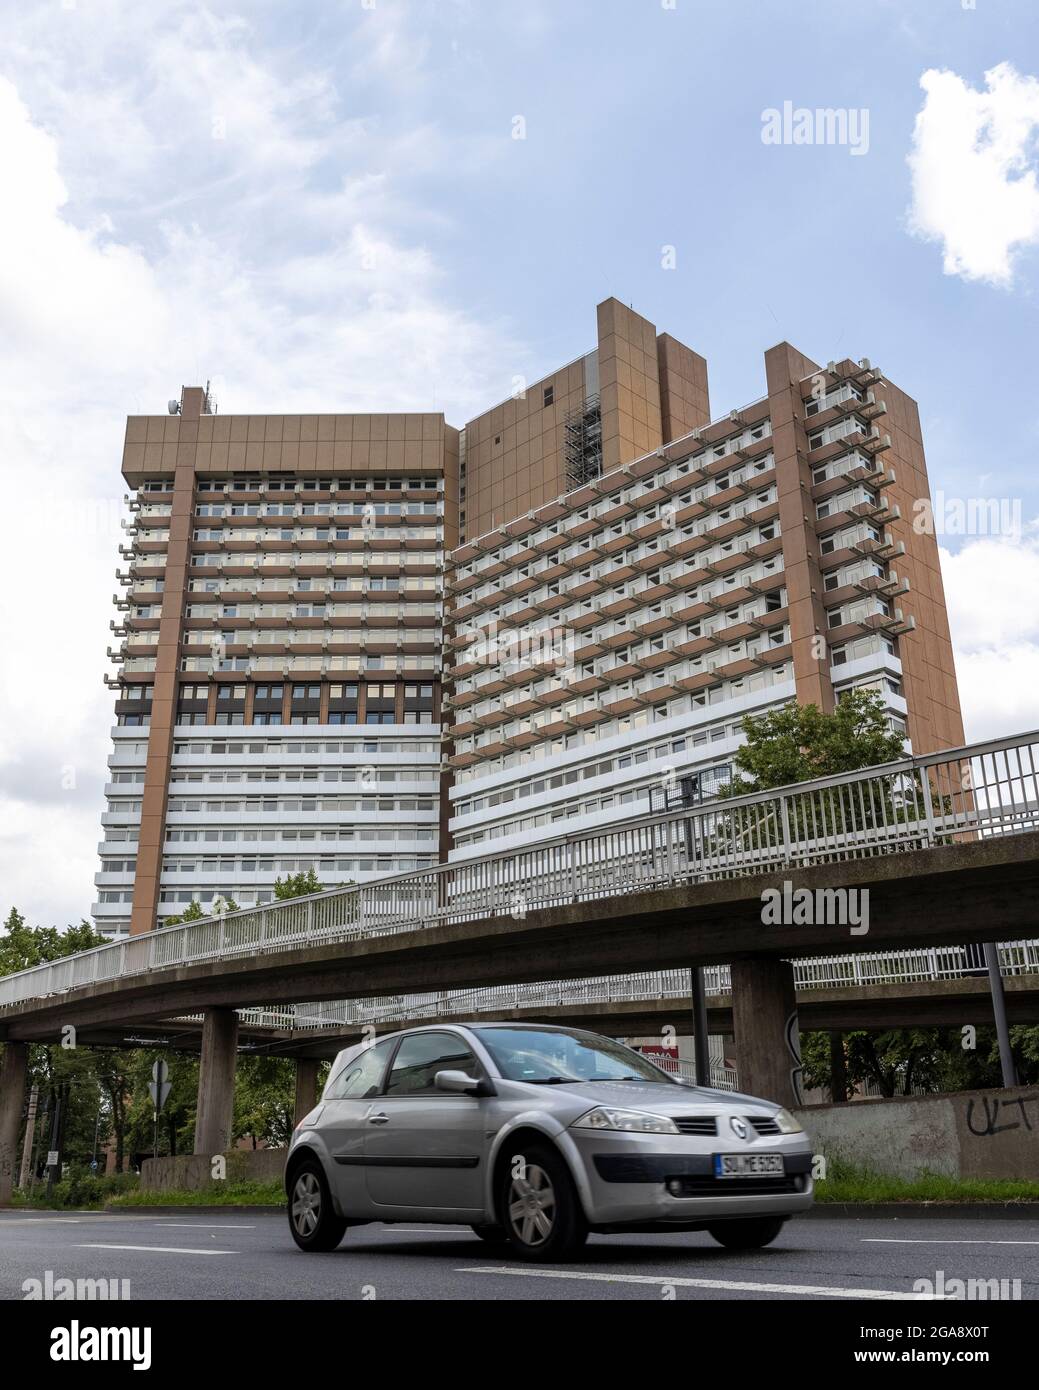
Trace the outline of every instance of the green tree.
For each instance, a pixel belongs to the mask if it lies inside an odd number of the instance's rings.
[[[831,713],[825,713],[814,704],[799,704],[795,701],[761,715],[744,715],[742,724],[745,740],[735,755],[736,774],[722,795],[733,796],[831,776],[900,759],[905,756],[903,736],[891,730],[879,691],[852,689],[845,693]]]
[[[34,1142],[49,1145],[53,1117],[60,1114],[59,1147],[78,1161],[89,1162],[96,1137],[106,1139],[101,1090],[92,1049],[40,1043],[29,1050],[28,1084],[38,1088],[40,1098]],[[55,927],[29,926],[24,915],[12,906],[4,923],[0,943],[0,977],[52,961],[74,953],[105,944],[105,939],[85,920],[61,930]]]
[[[318,879],[313,868],[287,876],[283,881],[279,876],[274,885],[275,900],[282,900],[309,895],[322,891],[322,885]]]
[[[193,899],[184,912],[163,918],[163,926],[168,926],[188,923],[209,918],[213,915],[210,911],[204,909],[198,899]],[[225,912],[234,912],[239,910],[238,905],[231,899],[223,899]]]
[[[240,1057],[236,1068],[234,1102],[234,1138],[251,1138],[253,1149],[261,1144],[279,1148],[287,1144],[292,1135],[295,1098],[295,1064],[288,1058],[253,1055]]]
[[[736,770],[731,782],[718,793],[723,800],[891,763],[904,757],[903,736],[892,731],[878,691],[850,690],[829,714],[812,705],[789,704],[757,716],[745,716],[741,722],[746,740],[735,755]],[[867,795],[854,785],[810,789],[787,798],[782,806],[764,797],[761,803],[721,810],[711,822],[703,847],[704,859],[724,862],[733,856],[756,855],[764,865],[768,853],[789,844],[789,859],[798,861],[800,845],[811,851],[813,842],[825,843],[829,837],[856,832],[880,831],[879,839],[890,840],[892,827],[913,819],[920,808],[920,779],[913,771],[887,774],[880,770],[871,777]],[[908,846],[913,843],[912,833],[897,837]]]
[[[890,1097],[914,1092],[935,1093],[995,1087],[1002,1085],[998,1043],[994,1027],[978,1028],[974,1047],[963,1047],[964,1035],[957,1027],[892,1029],[873,1032],[856,1030],[843,1034],[842,1041],[848,1085],[860,1087],[871,1080],[881,1095]],[[830,1034],[822,1032],[807,1032],[800,1036],[805,1085],[832,1093]],[[1011,1028],[1011,1043],[1021,1085],[1031,1085],[1039,1081],[1039,1027],[1018,1025]]]
[[[0,975],[6,975],[106,943],[106,938],[96,932],[90,923],[84,920],[61,931],[54,927],[29,927],[23,914],[12,906],[3,925],[3,934],[0,938]]]
[[[161,1048],[138,1048],[126,1055],[127,1092],[126,1143],[129,1152],[152,1154],[156,1139],[154,1111],[148,1086],[155,1061],[161,1058],[167,1063],[170,1094],[159,1118],[158,1137],[158,1152],[160,1156],[189,1152],[193,1144],[197,1102],[199,1062],[193,1055]]]
[[[96,1064],[99,1084],[104,1093],[108,1122],[108,1132],[113,1137],[115,1146],[114,1169],[116,1173],[123,1173],[125,1163],[128,1113],[132,1098],[134,1053],[111,1049],[99,1050]]]

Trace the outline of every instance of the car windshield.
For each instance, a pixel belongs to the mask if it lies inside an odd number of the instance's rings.
[[[634,1051],[610,1039],[591,1033],[574,1030],[502,1027],[478,1027],[473,1030],[492,1056],[502,1076],[510,1080],[544,1084],[595,1081],[646,1081],[672,1085],[672,1079]]]

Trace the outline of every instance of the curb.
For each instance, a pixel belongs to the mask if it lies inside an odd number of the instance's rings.
[[[209,1215],[220,1213],[256,1214],[271,1213],[284,1214],[284,1205],[240,1205],[230,1204],[208,1205],[181,1204],[167,1205],[135,1205],[120,1206],[107,1205],[100,1209],[103,1213],[124,1215],[135,1214],[171,1214],[194,1213]]]
[[[803,1215],[817,1219],[914,1219],[965,1220],[1039,1220],[1039,1201],[965,1203],[961,1202],[908,1201],[879,1203],[817,1202]]]

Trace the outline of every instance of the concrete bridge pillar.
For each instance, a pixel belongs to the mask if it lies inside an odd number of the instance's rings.
[[[9,1040],[4,1047],[2,1062],[0,1066],[0,1205],[10,1201],[18,1168],[18,1140],[24,1102],[29,1050],[29,1044]]]
[[[317,1105],[318,1095],[318,1079],[319,1063],[316,1059],[298,1058],[296,1062],[296,1083],[295,1088],[294,1127]]]
[[[740,1090],[788,1106],[801,1104],[801,1068],[797,1008],[792,964],[788,961],[772,957],[760,957],[733,962],[731,966],[733,1019]]]
[[[238,1019],[236,1011],[226,1007],[213,1007],[204,1011],[194,1150],[195,1154],[215,1155],[225,1152],[230,1144],[233,1122],[234,1081],[237,1049]]]

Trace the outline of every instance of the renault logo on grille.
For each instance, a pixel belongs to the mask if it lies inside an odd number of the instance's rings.
[[[748,1138],[748,1127],[744,1120],[738,1116],[730,1116],[730,1125],[733,1131],[740,1139],[745,1140]]]

